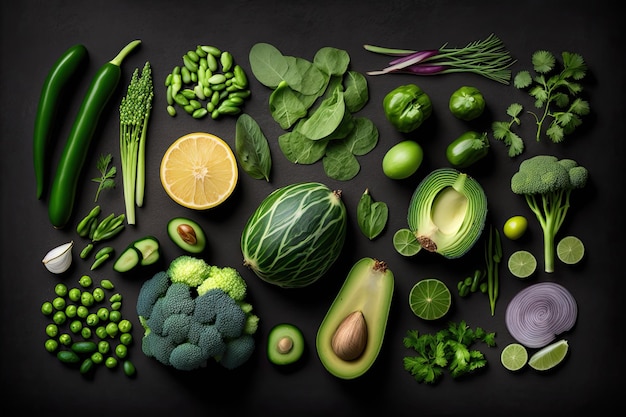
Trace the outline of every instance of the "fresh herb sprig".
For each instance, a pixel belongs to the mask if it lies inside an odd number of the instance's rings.
[[[506,112],[510,119],[509,121],[494,121],[492,124],[492,130],[495,139],[503,142],[508,149],[508,156],[512,158],[521,154],[524,149],[524,143],[522,138],[516,133],[512,129],[514,125],[518,126],[521,124],[520,115],[523,109],[522,105],[518,103],[513,103],[507,108]]]
[[[94,202],[97,202],[101,191],[114,188],[116,184],[114,179],[117,171],[115,166],[108,167],[112,161],[112,154],[101,154],[97,162],[96,166],[101,175],[92,179],[92,181],[98,184],[98,188],[96,193]]]
[[[495,347],[495,332],[487,332],[479,326],[472,330],[463,320],[458,323],[451,322],[447,327],[433,334],[421,334],[416,330],[409,330],[403,340],[404,347],[416,350],[418,356],[407,356],[403,359],[404,369],[411,373],[419,383],[435,384],[442,376],[446,368],[454,379],[471,373],[487,364],[487,360],[482,352],[470,347],[477,342],[483,342],[490,347]]]
[[[587,67],[583,58],[579,53],[562,52],[562,70],[555,74],[557,63],[555,57],[551,52],[544,50],[538,50],[533,53],[531,60],[535,74],[534,78],[528,70],[520,71],[514,78],[514,86],[520,89],[527,89],[528,93],[535,99],[535,106],[540,112],[529,112],[535,117],[537,128],[535,140],[539,141],[544,127],[544,123],[550,123],[544,132],[555,144],[563,141],[566,135],[572,133],[582,122],[581,117],[587,115],[590,111],[589,102],[577,96],[582,92],[583,88],[579,81],[586,77]]]

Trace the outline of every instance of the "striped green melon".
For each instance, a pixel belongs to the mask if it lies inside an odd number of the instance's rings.
[[[342,250],[346,235],[347,223],[346,209],[341,198],[341,191],[333,191],[323,184],[315,182],[304,182],[290,185],[275,190],[264,199],[248,220],[242,232],[241,245],[245,265],[264,281],[285,288],[297,288],[307,286],[315,282],[326,273],[339,256]]]

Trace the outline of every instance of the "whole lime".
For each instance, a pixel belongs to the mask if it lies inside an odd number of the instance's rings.
[[[506,237],[512,240],[516,240],[523,236],[527,229],[528,225],[527,219],[524,216],[518,215],[509,218],[505,223],[503,228],[503,232]]]
[[[404,179],[409,177],[417,171],[423,160],[423,151],[420,145],[416,142],[412,140],[405,140],[398,143],[389,149],[383,158],[382,165],[383,171],[386,176],[392,179]]]

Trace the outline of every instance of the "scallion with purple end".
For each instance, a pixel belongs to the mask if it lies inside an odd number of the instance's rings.
[[[432,49],[419,51],[384,47],[368,44],[364,45],[365,49],[371,52],[397,57],[381,70],[365,72],[369,75],[380,75],[392,73],[408,73],[418,75],[435,75],[462,72],[478,74],[503,84],[509,84],[511,77],[510,67],[515,61],[512,57],[502,41],[492,33],[486,39],[472,42],[464,47],[456,48],[448,47],[446,43],[438,49]]]

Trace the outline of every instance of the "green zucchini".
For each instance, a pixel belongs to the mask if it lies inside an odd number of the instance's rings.
[[[126,248],[119,256],[116,260],[113,266],[113,269],[118,272],[123,273],[127,272],[133,269],[140,264],[142,257],[142,253],[132,245]]]
[[[61,104],[61,97],[66,90],[69,83],[84,65],[88,59],[88,52],[84,45],[78,44],[69,48],[61,55],[50,69],[42,87],[35,119],[33,139],[33,159],[36,183],[36,193],[37,199],[42,199],[45,189],[48,171],[50,154],[49,150],[52,135]]]
[[[73,212],[78,182],[94,134],[101,115],[104,109],[118,86],[121,75],[121,70],[120,66],[123,60],[141,41],[136,39],[122,49],[114,59],[101,66],[93,78],[76,117],[59,162],[53,182],[48,205],[48,212],[50,221],[55,228],[63,228],[69,221]]]

